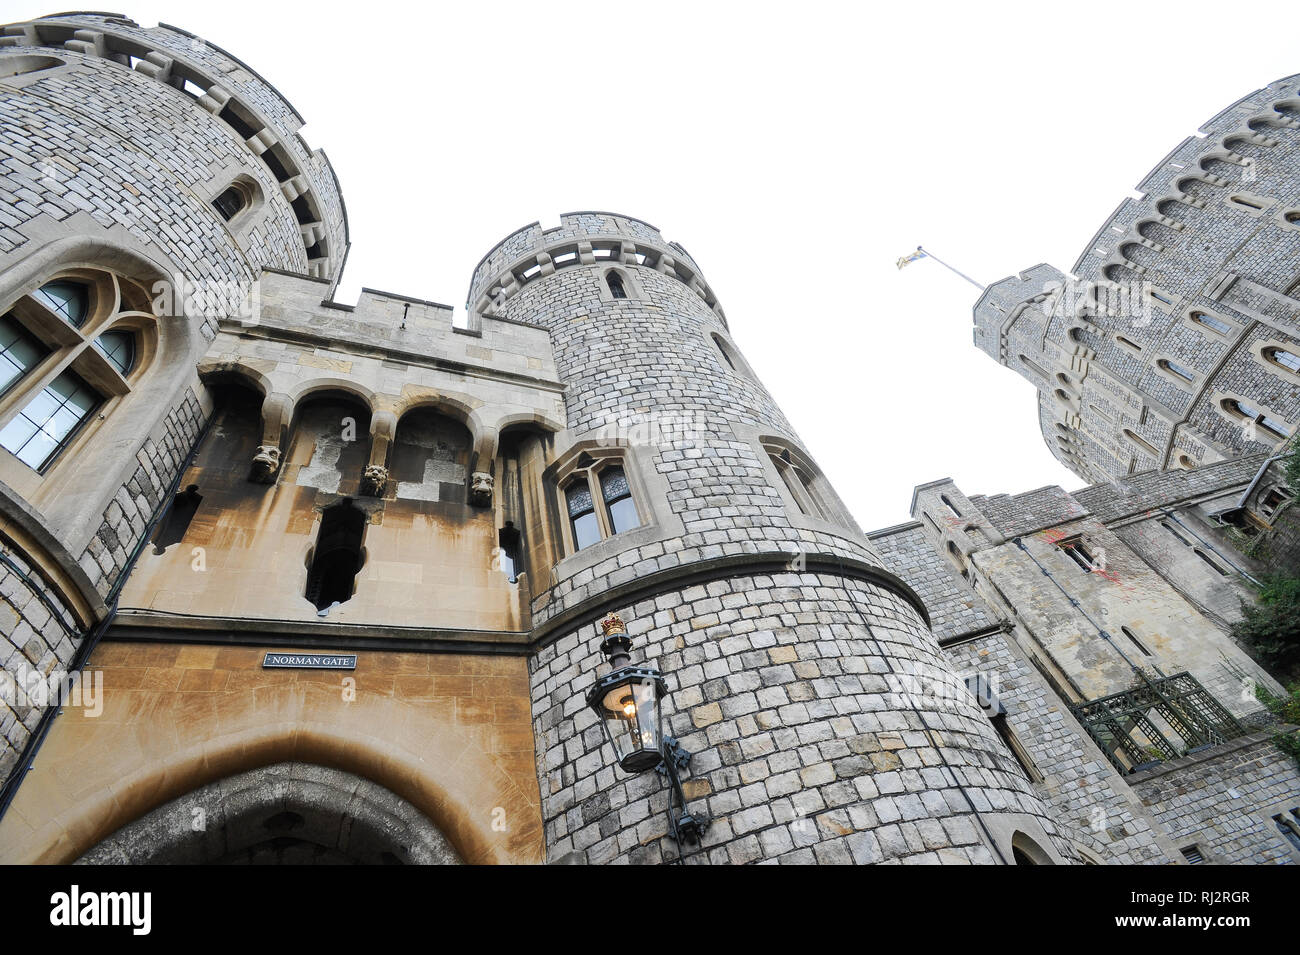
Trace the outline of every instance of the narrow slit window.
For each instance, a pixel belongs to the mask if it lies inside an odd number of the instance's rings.
[[[1061,543],[1060,549],[1086,573],[1091,573],[1095,568],[1095,562],[1092,555],[1080,539]]]
[[[1229,572],[1226,570],[1200,548],[1193,548],[1195,554],[1219,575],[1225,577],[1229,576]]]
[[[1195,376],[1193,372],[1180,364],[1168,359],[1161,359],[1159,365],[1167,371],[1186,382],[1190,383],[1195,380]]]
[[[1116,335],[1116,341],[1127,348],[1135,352],[1141,352],[1142,350],[1141,346],[1124,336],[1120,335]]]
[[[622,278],[616,271],[611,271],[606,274],[606,281],[612,297],[616,299],[627,299],[628,297]]]
[[[959,510],[958,510],[947,495],[941,495],[940,500],[951,514],[959,519],[963,516]]]
[[[1147,656],[1152,655],[1150,651],[1136,636],[1128,627],[1122,625],[1121,629],[1124,634],[1135,647],[1143,654]]]
[[[182,542],[202,500],[197,485],[189,485],[184,492],[176,495],[163,520],[156,531],[153,541],[155,554],[163,554],[168,547]]]
[[[522,536],[512,521],[506,521],[504,526],[499,531],[498,537],[501,559],[501,569],[507,576],[510,583],[517,583],[522,564]]]

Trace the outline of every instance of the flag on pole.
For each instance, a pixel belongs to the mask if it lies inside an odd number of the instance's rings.
[[[902,257],[897,260],[897,266],[900,270],[909,264],[920,259],[928,257],[928,255],[922,248],[918,246],[917,250],[908,256]]]

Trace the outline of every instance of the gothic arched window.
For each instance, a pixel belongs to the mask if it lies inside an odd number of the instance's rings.
[[[43,472],[98,412],[130,392],[137,362],[139,336],[153,331],[157,318],[147,311],[149,296],[135,283],[106,271],[84,268],[52,279],[16,301],[0,317],[0,393],[21,392],[0,411],[0,447],[36,471]]]
[[[622,277],[615,271],[612,270],[606,273],[606,279],[611,295],[616,299],[624,299],[628,298],[625,286]]]

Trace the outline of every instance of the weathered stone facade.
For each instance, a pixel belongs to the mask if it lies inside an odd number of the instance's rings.
[[[1187,843],[1226,861],[1290,861],[1259,815],[1286,800],[1296,771],[1273,750],[1243,679],[1274,685],[1224,634],[1251,573],[1269,565],[1237,512],[1279,553],[1291,546],[1277,463],[1266,454],[1069,494],[1052,487],[1013,497],[967,498],[948,481],[918,487],[911,523],[864,535],[735,344],[718,297],[690,254],[645,222],[619,213],[579,212],[514,232],[486,254],[472,273],[464,328],[445,305],[367,288],[353,307],[332,300],[348,239],[341,195],[324,155],[303,143],[295,110],[248,65],[174,27],[143,28],[112,14],[68,14],[6,27],[0,43],[0,302],[6,345],[28,343],[31,356],[0,395],[2,433],[69,369],[100,399],[44,458],[28,460],[0,433],[0,653],[6,679],[0,716],[0,862],[976,863],[1180,862]],[[710,823],[697,847],[670,836],[669,791],[656,773],[623,774],[583,697],[603,668],[596,622],[614,611],[628,622],[636,658],[668,676],[667,730],[690,755],[683,795]],[[1188,671],[1249,733],[1143,762],[1109,744],[1079,708],[1161,668]],[[72,701],[26,695],[28,674],[61,681],[69,669],[93,693]],[[1150,650],[1140,668],[1094,620],[1128,625]],[[1108,572],[1093,574],[1060,550],[1067,538],[1106,552]],[[56,314],[49,288],[84,296],[84,315]],[[1227,818],[1243,804],[1255,815],[1247,828]],[[112,360],[105,334],[132,347]]]
[[[1046,444],[1061,462],[1089,482],[1160,468],[1193,468],[1243,454],[1276,448],[1300,426],[1300,296],[1300,76],[1291,76],[1248,95],[1219,113],[1169,154],[1137,187],[1141,197],[1124,199],[1067,275],[1043,263],[989,286],[975,306],[975,345],[1031,381],[1039,391],[1039,422]]]

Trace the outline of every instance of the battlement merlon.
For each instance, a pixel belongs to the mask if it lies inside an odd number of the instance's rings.
[[[387,362],[395,369],[404,364],[437,367],[453,371],[458,375],[512,382],[521,387],[559,394],[563,387],[557,372],[547,330],[504,320],[487,320],[477,332],[453,326],[453,307],[389,292],[364,287],[355,306],[340,304],[326,298],[329,282],[293,273],[267,269],[262,272],[249,313],[222,318],[218,324],[222,333],[249,341],[283,342],[311,350],[316,357],[304,360],[304,364],[326,367],[342,362],[377,359]],[[229,345],[218,341],[209,354],[217,355]],[[249,344],[249,354],[256,355],[258,346]]]
[[[677,278],[706,303],[725,327],[727,322],[720,304],[693,258],[680,243],[666,241],[656,227],[636,218],[616,213],[589,211],[562,214],[560,226],[544,230],[537,221],[514,232],[491,249],[475,267],[466,307],[471,316],[492,316],[500,305],[537,277],[553,274],[557,269],[575,265],[617,265],[646,267]]]
[[[1069,280],[1069,276],[1052,266],[1042,262],[1021,272],[990,284],[975,303],[973,313],[975,345],[1001,364],[1007,364],[1005,346],[1011,324],[1034,299],[1050,294],[1054,288],[1060,288]]]

